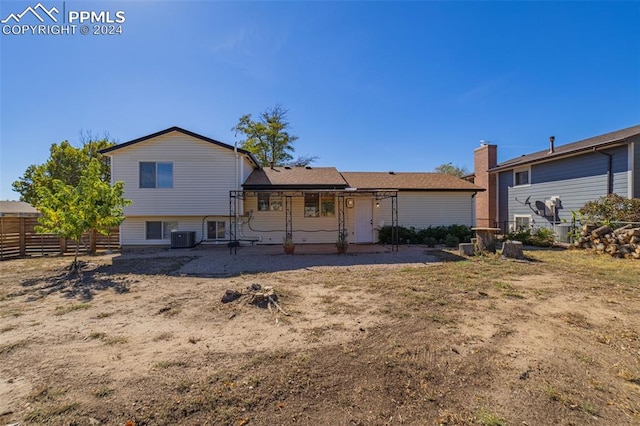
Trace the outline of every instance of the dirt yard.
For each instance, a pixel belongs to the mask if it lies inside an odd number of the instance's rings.
[[[0,262],[0,424],[149,425],[159,424],[228,425],[392,425],[399,424],[422,425],[640,425],[640,262],[569,251],[527,251],[528,262],[505,261],[489,256],[467,260],[443,251],[430,251],[424,257],[432,262],[385,262],[383,252],[374,265],[352,256],[348,265],[324,267],[320,258],[298,269],[217,277],[206,274],[184,274],[190,262],[204,262],[189,256],[158,256],[112,262],[118,255],[88,257],[81,275],[67,275],[68,256]],[[252,284],[273,286],[288,316],[249,304],[247,296],[223,305],[221,298],[227,289],[243,291]],[[286,261],[284,255],[273,255],[267,262]]]

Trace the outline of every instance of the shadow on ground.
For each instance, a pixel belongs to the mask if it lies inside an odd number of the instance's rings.
[[[129,285],[137,280],[126,277],[114,277],[110,266],[103,265],[99,266],[86,262],[79,270],[71,270],[64,268],[54,271],[55,275],[44,277],[28,279],[21,283],[24,290],[10,294],[9,297],[26,296],[26,301],[35,301],[56,293],[70,299],[78,299],[85,302],[92,300],[96,293],[100,291],[111,290],[118,294],[128,293]]]

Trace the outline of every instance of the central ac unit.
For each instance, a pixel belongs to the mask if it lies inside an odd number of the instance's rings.
[[[171,248],[190,248],[195,246],[195,231],[171,231]]]

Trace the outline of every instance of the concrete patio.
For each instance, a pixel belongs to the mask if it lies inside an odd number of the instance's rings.
[[[347,254],[338,255],[334,244],[305,244],[307,245],[296,245],[295,255],[285,255],[281,245],[242,246],[231,250],[226,245],[200,245],[193,248],[177,249],[154,249],[126,252],[113,258],[114,263],[154,259],[189,258],[177,273],[183,275],[221,277],[250,273],[261,273],[313,268],[336,267],[366,267],[372,265],[423,265],[440,261],[433,253],[433,249],[422,246],[400,246],[398,251],[392,252],[390,246],[371,244],[360,245],[350,244]]]

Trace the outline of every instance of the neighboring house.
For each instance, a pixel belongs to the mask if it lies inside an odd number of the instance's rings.
[[[30,204],[26,202],[20,201],[0,201],[0,217],[38,217],[41,215],[39,211]]]
[[[133,204],[124,208],[125,219],[121,226],[121,246],[169,245],[171,230],[196,231],[196,241],[248,241],[269,244],[280,244],[285,236],[290,235],[296,243],[334,243],[340,231],[347,233],[349,242],[368,243],[377,241],[377,230],[383,226],[412,226],[420,228],[431,226],[457,224],[472,225],[474,221],[472,210],[473,197],[483,189],[469,182],[447,175],[435,173],[405,173],[341,172],[331,167],[287,167],[261,168],[251,153],[177,127],[172,128],[103,150],[111,159],[111,180],[125,182],[125,197],[132,200]]]
[[[561,223],[571,221],[573,211],[577,211],[587,202],[614,193],[627,198],[640,197],[640,125],[571,143],[555,146],[555,138],[551,137],[549,149],[515,158],[501,163],[497,163],[497,145],[484,144],[474,151],[475,184],[488,190],[483,193],[479,193],[476,198],[477,226],[499,226],[503,232],[529,225],[562,228]]]

